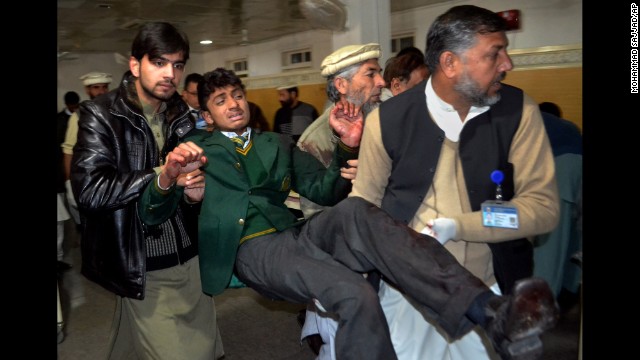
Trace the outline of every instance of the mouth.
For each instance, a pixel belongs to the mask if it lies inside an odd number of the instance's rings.
[[[173,89],[174,87],[175,86],[171,83],[159,83],[158,86],[165,89]]]
[[[228,117],[229,120],[232,121],[240,121],[244,119],[244,113],[236,113],[234,114],[230,114]]]

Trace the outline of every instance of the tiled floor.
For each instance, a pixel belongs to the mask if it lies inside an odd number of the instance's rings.
[[[298,341],[300,330],[296,320],[297,313],[301,306],[287,303],[270,301],[249,289],[234,289],[216,297],[219,326],[226,354],[225,360],[311,360],[315,357],[306,344],[300,345]],[[101,360],[105,358],[112,315],[115,307],[115,296],[97,285],[87,280],[79,274],[80,262],[79,239],[74,227],[70,224],[66,228],[68,232],[66,260],[75,266],[63,275],[59,281],[64,322],[64,339],[58,346],[58,360]],[[544,335],[545,353],[543,360],[571,360],[578,359],[578,347],[580,315],[578,306],[564,314],[556,329]]]

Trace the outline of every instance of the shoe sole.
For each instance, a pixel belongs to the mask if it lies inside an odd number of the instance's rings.
[[[559,309],[552,291],[544,280],[536,278],[530,278],[516,284],[513,292],[515,299],[510,310],[513,314],[509,318],[518,320],[508,324],[507,338],[511,341],[506,347],[506,352],[510,355],[512,360],[536,360],[541,358],[543,351],[543,346],[540,336],[543,332],[552,328],[557,324],[559,317]],[[523,318],[522,314],[527,314]]]

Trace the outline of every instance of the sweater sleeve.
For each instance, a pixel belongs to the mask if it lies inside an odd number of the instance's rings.
[[[531,98],[525,94],[524,99],[523,116],[519,127],[514,136],[509,153],[509,161],[514,165],[514,176],[515,194],[511,201],[518,210],[519,222],[519,229],[486,228],[482,224],[482,212],[478,211],[461,214],[453,217],[457,224],[456,240],[462,239],[474,242],[497,242],[532,236],[548,232],[552,230],[557,226],[559,218],[559,200],[555,172],[554,158],[537,103]]]
[[[357,174],[352,191],[349,196],[359,196],[380,207],[386,186],[391,172],[392,162],[386,151],[382,142],[379,112],[379,108],[377,108],[369,114],[366,119],[360,146]]]

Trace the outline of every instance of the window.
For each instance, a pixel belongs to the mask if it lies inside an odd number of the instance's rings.
[[[228,69],[232,69],[236,74],[237,76],[241,78],[249,76],[248,75],[248,61],[245,59],[238,59],[236,60],[228,61],[226,66]]]
[[[307,67],[312,67],[312,55],[310,49],[302,49],[304,50],[299,50],[284,52],[282,55],[282,68],[286,70],[287,69],[295,69]]]
[[[414,46],[414,35],[403,34],[391,38],[391,51],[394,55],[395,54],[404,48],[412,46]]]

